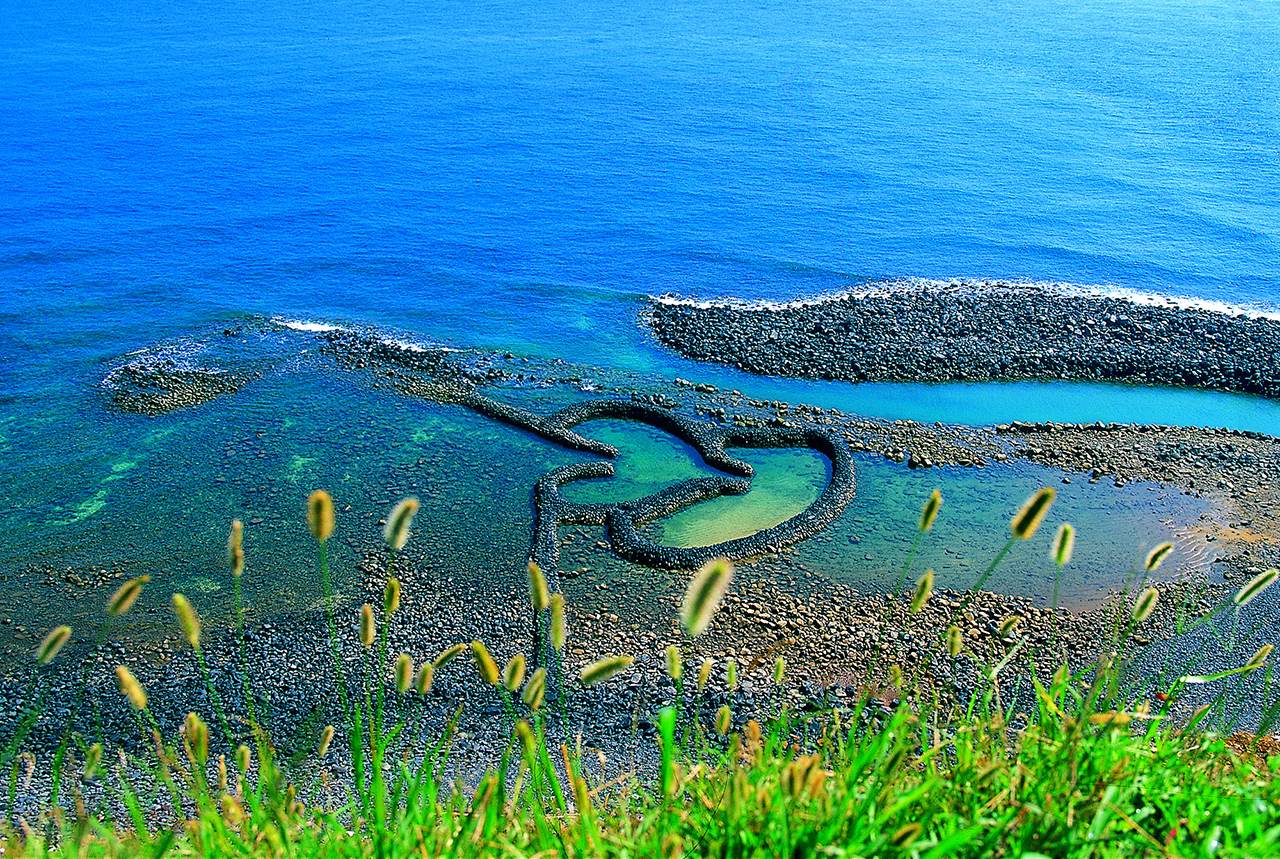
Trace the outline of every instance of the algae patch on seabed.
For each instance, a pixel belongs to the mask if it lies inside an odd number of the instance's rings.
[[[719,473],[700,463],[700,456],[691,445],[662,430],[645,423],[623,420],[594,420],[580,424],[575,428],[581,435],[616,447],[619,452],[612,460],[616,472],[611,478],[582,481],[568,484],[561,489],[562,495],[569,501],[590,504],[607,504],[634,500],[652,494],[682,481]]]
[[[646,534],[664,545],[681,546],[704,546],[739,538],[774,526],[802,512],[816,501],[830,479],[830,465],[820,453],[807,449],[752,450],[732,448],[732,454],[754,467],[750,491],[742,495],[729,495],[711,499],[651,523],[645,529]]]
[[[106,506],[107,490],[101,488],[93,496],[72,508],[74,512],[70,518],[61,520],[59,524],[66,525],[72,525],[97,513]]]
[[[294,454],[291,459],[285,470],[286,478],[295,483],[299,482],[305,477],[311,474],[315,465],[318,461],[318,457],[310,457],[299,454]]]

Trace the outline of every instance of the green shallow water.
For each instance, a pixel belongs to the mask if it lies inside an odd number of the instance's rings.
[[[209,619],[225,618],[233,602],[223,556],[228,522],[243,519],[248,568],[244,584],[253,620],[316,605],[320,597],[313,547],[304,524],[305,497],[315,488],[328,488],[338,504],[338,529],[330,548],[338,591],[352,592],[357,551],[378,543],[381,518],[402,495],[417,494],[422,502],[412,541],[432,559],[429,572],[450,576],[459,586],[493,582],[520,589],[533,521],[532,486],[550,469],[591,458],[456,406],[441,405],[367,387],[359,378],[301,368],[269,375],[238,393],[201,406],[154,418],[111,413],[96,394],[51,403],[42,423],[3,428],[5,442],[23,456],[6,458],[0,574],[10,596],[0,643],[11,655],[24,653],[49,626],[64,621],[87,633],[101,618],[101,607],[121,579],[146,573],[155,579],[130,619],[131,633],[172,630],[167,595],[182,590]],[[857,497],[831,529],[795,547],[792,558],[812,571],[869,591],[891,588],[907,554],[920,505],[935,486],[946,499],[937,527],[921,551],[914,572],[933,565],[943,585],[966,587],[1006,539],[1008,517],[1040,485],[1058,485],[1062,495],[1036,541],[1016,548],[987,586],[1048,602],[1053,580],[1046,545],[1058,522],[1070,518],[1081,536],[1062,585],[1063,604],[1088,605],[1122,582],[1141,553],[1207,511],[1209,502],[1139,484],[1117,489],[1108,484],[1060,486],[1061,473],[1029,465],[913,470],[873,455],[856,457]],[[705,545],[768,528],[799,512],[817,498],[830,475],[826,458],[810,450],[734,450],[756,469],[751,492],[701,503],[646,526],[650,537],[674,545]],[[642,423],[601,420],[581,425],[580,431],[621,448],[615,478],[566,485],[565,496],[576,501],[614,501],[639,497],[710,470],[687,444]],[[545,414],[591,394],[556,388],[492,391],[493,396]],[[611,575],[641,581],[655,573],[611,559]]]

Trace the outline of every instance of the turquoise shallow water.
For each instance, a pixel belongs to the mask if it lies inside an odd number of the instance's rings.
[[[261,316],[379,327],[403,339],[552,359],[645,381],[683,376],[745,393],[890,418],[982,424],[1011,420],[1129,421],[1238,427],[1280,434],[1276,403],[1218,394],[1081,385],[840,385],[750,378],[723,368],[693,366],[657,348],[637,320],[651,294],[790,300],[897,278],[1003,278],[1078,284],[1275,309],[1280,300],[1280,158],[1276,143],[1280,6],[1203,1],[1199,3],[836,3],[546,4],[204,3],[176,7],[14,0],[0,19],[0,128],[0,478],[0,574],[20,588],[40,623],[67,612],[89,613],[101,594],[45,585],[44,569],[95,566],[224,599],[220,554],[227,520],[249,520],[253,595],[264,612],[314,598],[299,505],[311,487],[326,485],[343,501],[345,535],[360,544],[400,493],[429,493],[422,531],[449,563],[482,575],[515,573],[527,544],[532,480],[571,455],[457,409],[386,396],[295,357],[238,395],[153,420],[111,412],[99,384],[124,355],[160,343],[207,358],[220,328]],[[871,587],[887,580],[928,479],[942,482],[959,529],[945,537],[972,564],[1001,539],[979,527],[1052,475],[1008,469],[926,475],[866,461],[856,505],[826,538],[797,550],[813,568]],[[668,540],[694,543],[778,517],[813,494],[822,462],[789,452],[760,454],[758,496],[722,500],[653,525]],[[1081,600],[1159,532],[1158,523],[1113,492],[1078,500],[1109,553],[1074,570]],[[1177,500],[1142,488],[1132,493],[1182,516]],[[663,451],[650,486],[674,474]],[[886,522],[883,539],[853,520]],[[1023,580],[1043,593],[1043,570]]]

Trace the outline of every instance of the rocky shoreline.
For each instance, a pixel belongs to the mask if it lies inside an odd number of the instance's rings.
[[[911,285],[789,306],[698,305],[676,301],[655,301],[647,311],[648,323],[660,343],[693,360],[727,363],[754,374],[834,380],[935,382],[1037,380],[1090,380],[1200,388],[1280,397],[1280,321],[1170,305],[1150,305],[1102,295],[1074,294],[1033,285],[958,282],[945,286]]]
[[[836,469],[848,452],[875,453],[907,466],[987,468],[1024,460],[1060,470],[1062,481],[1154,482],[1214,498],[1223,515],[1199,536],[1220,548],[1227,584],[1193,581],[1163,584],[1160,608],[1133,640],[1147,649],[1131,653],[1149,675],[1193,658],[1202,641],[1171,636],[1180,605],[1192,616],[1207,611],[1249,575],[1280,563],[1280,538],[1271,514],[1280,499],[1280,441],[1253,432],[1128,425],[1021,423],[979,428],[880,420],[807,405],[761,400],[694,381],[678,380],[643,392],[615,387],[602,392],[631,400],[592,399],[558,416],[539,417],[477,392],[481,387],[518,379],[519,383],[580,386],[573,367],[539,366],[536,373],[510,355],[480,370],[458,368],[447,354],[389,354],[384,340],[345,334],[326,338],[324,353],[346,369],[368,372],[372,385],[473,409],[582,450],[608,455],[597,443],[572,432],[572,426],[604,409],[698,436],[709,452],[726,444],[815,444],[819,436],[846,450],[841,454],[823,450]],[[763,715],[782,701],[801,711],[843,706],[868,691],[890,709],[903,690],[892,685],[891,665],[932,685],[945,700],[960,702],[979,684],[983,668],[1021,640],[1042,673],[1065,661],[1084,668],[1107,643],[1116,612],[1127,612],[1124,594],[1088,613],[1053,612],[1024,600],[982,591],[961,610],[964,594],[940,591],[920,615],[908,615],[904,597],[862,593],[807,571],[786,544],[752,549],[710,631],[686,650],[691,665],[711,657],[718,664],[711,685],[698,702],[706,718],[722,703],[732,703],[738,721]],[[675,618],[687,573],[663,571],[642,577],[600,528],[608,519],[557,502],[560,482],[604,472],[610,463],[598,461],[548,475],[533,495],[546,501],[547,518],[535,528],[532,554],[561,569],[559,584],[569,605],[568,676],[601,654],[626,653],[637,657],[632,669],[600,688],[574,694],[563,736],[580,733],[587,748],[598,747],[617,768],[643,768],[653,712],[676,693],[663,671],[663,649],[682,640]],[[458,642],[483,639],[501,661],[532,646],[522,559],[513,559],[480,585],[463,583],[434,559],[409,552],[396,567],[406,592],[389,644],[421,661]],[[266,672],[254,685],[263,712],[295,733],[280,744],[304,753],[329,714],[323,708],[335,699],[322,614],[312,611],[262,624],[251,630],[248,661]],[[133,650],[109,644],[91,673],[110,735],[127,744],[139,737],[109,674],[114,661],[127,662],[151,689],[163,727],[173,729],[191,706],[208,710],[203,687],[175,628],[158,649]],[[501,702],[463,659],[441,675],[425,705],[409,698],[392,706],[422,713],[424,731],[439,731],[460,703],[467,714],[455,758],[466,772],[479,772],[500,753],[504,740]],[[364,658],[355,634],[356,609],[363,599],[378,605],[386,572],[381,551],[364,550],[363,590],[344,605],[343,658],[354,667]],[[1279,637],[1280,598],[1270,594],[1250,607],[1238,649]],[[210,660],[224,700],[238,699],[237,656],[226,634],[209,643]],[[937,656],[940,632],[953,621],[961,628],[970,654],[953,661]],[[23,708],[22,685],[13,679],[0,690],[0,723],[15,721]],[[1015,661],[1009,671],[1006,703],[1028,694]],[[1214,654],[1204,670],[1231,668],[1248,654]],[[773,659],[781,654],[790,666],[784,689],[771,682]],[[724,665],[735,658],[743,682],[727,689]],[[683,487],[687,492],[722,491],[740,478],[724,477],[721,485]],[[1013,636],[999,634],[1000,623],[1011,615],[1022,618]],[[323,764],[341,781],[347,764],[333,757]],[[53,709],[45,729],[56,731],[65,710]],[[647,498],[659,507],[689,499]],[[852,472],[837,490],[852,492]],[[1197,702],[1191,697],[1177,705],[1185,712]],[[660,557],[657,567],[685,567]]]

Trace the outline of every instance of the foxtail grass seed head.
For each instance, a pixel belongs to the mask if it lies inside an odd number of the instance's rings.
[[[226,792],[228,783],[228,769],[225,754],[220,754],[217,763],[217,783],[219,792]]]
[[[308,497],[307,512],[307,522],[312,535],[319,543],[324,544],[333,533],[335,525],[334,507],[331,495],[326,490],[316,490]]]
[[[198,766],[203,766],[207,760],[208,752],[208,727],[196,712],[189,712],[184,720],[183,735],[192,762]]]
[[[524,681],[526,670],[526,658],[522,653],[514,654],[503,668],[502,677],[503,685],[509,692],[513,693],[520,688]]]
[[[895,663],[889,666],[889,677],[891,685],[901,688],[903,684],[903,675],[901,667]]]
[[[1146,620],[1154,611],[1159,599],[1159,591],[1153,587],[1149,587],[1141,593],[1132,610],[1132,619],[1135,624],[1139,624]]]
[[[919,580],[910,605],[910,614],[914,615],[920,612],[928,602],[932,594],[934,586],[934,573],[933,569],[928,569]]]
[[[1075,539],[1075,529],[1068,523],[1063,523],[1058,529],[1051,547],[1050,557],[1053,563],[1060,568],[1068,563],[1072,555]]]
[[[1144,562],[1144,568],[1147,573],[1151,573],[1155,571],[1172,551],[1174,547],[1172,542],[1164,542],[1155,547],[1148,554]]]
[[[726,661],[726,672],[725,679],[726,687],[730,690],[735,690],[737,687],[737,668],[735,660],[731,658]]]
[[[562,593],[555,593],[551,595],[550,602],[551,617],[549,633],[549,639],[552,646],[557,652],[563,652],[566,642],[565,600]]]
[[[999,635],[1002,637],[1009,635],[1022,620],[1022,616],[1012,615],[1003,620],[999,626]]]
[[[433,663],[435,670],[439,670],[443,668],[468,648],[468,645],[460,643],[452,646],[441,652],[436,658]]]
[[[715,664],[713,659],[709,657],[704,659],[699,668],[697,687],[699,692],[702,692],[706,687]]]
[[[414,668],[412,659],[409,654],[401,652],[396,660],[394,671],[395,685],[398,693],[405,694],[410,687],[414,676]]]
[[[1026,541],[1032,538],[1046,516],[1056,496],[1055,489],[1047,487],[1041,489],[1027,501],[1011,522],[1011,529],[1015,538]]]
[[[896,831],[890,838],[890,843],[895,847],[901,850],[907,848],[919,837],[923,830],[923,826],[920,823],[914,822],[905,825]]]
[[[389,576],[384,589],[384,609],[388,617],[397,612],[400,606],[401,596],[401,586],[399,580],[394,576]]]
[[[537,746],[536,737],[531,727],[527,721],[522,719],[517,721],[515,729],[526,758],[531,762],[536,758]]]
[[[374,615],[371,605],[367,603],[362,606],[360,617],[359,631],[361,643],[366,647],[371,647],[375,641],[376,633],[376,627]]]
[[[935,488],[923,506],[921,517],[919,521],[919,530],[921,533],[929,531],[933,526],[939,512],[942,501],[940,490]]]
[[[251,749],[246,745],[242,744],[237,747],[236,754],[236,764],[242,776],[248,774],[252,766],[253,760],[253,755]]]
[[[419,668],[415,676],[413,685],[416,693],[421,696],[429,694],[433,686],[434,674],[434,665],[430,662],[424,662]]]
[[[774,670],[774,684],[781,686],[785,678],[786,668],[786,662],[784,657],[780,655],[775,659]]]
[[[128,612],[137,600],[145,584],[150,581],[150,575],[143,575],[130,580],[123,585],[114,593],[107,606],[107,612],[109,616],[116,617]]]
[[[184,635],[193,648],[199,648],[199,644],[201,632],[201,625],[196,613],[188,600],[180,593],[174,593],[171,598],[174,611],[178,619]]]
[[[401,550],[407,542],[412,521],[420,506],[417,497],[407,497],[398,503],[388,515],[383,534],[385,543],[391,548],[397,551]]]
[[[583,687],[591,687],[606,681],[627,668],[633,663],[633,657],[615,655],[601,658],[583,668],[580,673],[580,681]]]
[[[66,625],[60,625],[49,631],[42,641],[35,655],[36,660],[39,665],[45,665],[54,659],[69,639],[71,634],[71,628]]]
[[[681,679],[683,666],[682,658],[680,650],[676,645],[669,645],[665,651],[666,670],[669,676],[672,680],[677,682]]]
[[[317,752],[317,757],[323,759],[327,754],[330,746],[335,734],[335,730],[334,726],[330,724],[325,727],[321,734]]]
[[[500,685],[501,679],[497,665],[487,648],[479,639],[472,641],[470,647],[474,656],[479,676],[484,682],[494,686]]]
[[[540,612],[550,607],[551,597],[547,580],[540,567],[535,561],[531,560],[528,563],[529,588],[531,603],[535,612]]]
[[[229,532],[227,544],[227,559],[230,570],[233,576],[238,578],[244,573],[245,559],[242,542],[243,538],[243,525],[240,519],[232,520]]]
[[[92,781],[101,762],[103,751],[102,743],[96,742],[86,751],[85,758],[84,775],[85,779]]]
[[[147,696],[143,688],[126,666],[117,664],[115,671],[121,692],[130,702],[133,707],[138,710],[145,710],[147,706]]]
[[[1276,581],[1280,574],[1280,570],[1273,568],[1259,574],[1252,579],[1234,595],[1233,602],[1238,606],[1243,606],[1247,604],[1260,593]]]
[[[1274,644],[1269,643],[1261,646],[1253,655],[1246,664],[1244,673],[1251,673],[1264,665],[1274,649]]]
[[[721,736],[725,736],[728,732],[732,723],[732,713],[729,705],[722,705],[718,710],[715,719],[715,730]]]
[[[692,638],[696,637],[704,631],[709,624],[733,576],[733,566],[727,559],[719,558],[705,563],[690,581],[681,609],[681,621],[688,635]]]
[[[950,657],[954,658],[958,656],[963,648],[963,635],[958,626],[950,625],[946,632],[946,638],[948,653]]]
[[[521,698],[525,705],[532,711],[539,710],[545,700],[546,668],[539,668],[531,676],[523,691]]]

